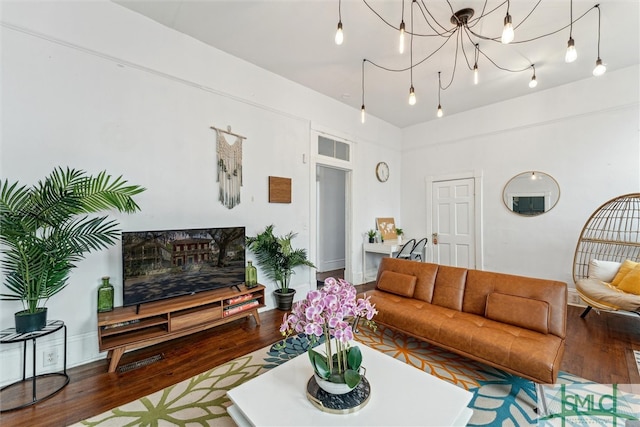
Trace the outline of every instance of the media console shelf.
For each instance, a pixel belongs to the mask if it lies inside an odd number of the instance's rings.
[[[204,330],[245,317],[253,316],[257,324],[260,325],[258,309],[265,306],[263,284],[252,288],[242,285],[234,288],[224,288],[142,304],[138,306],[118,307],[112,311],[98,313],[98,334],[100,351],[108,351],[109,365],[108,371],[114,373],[120,360],[125,351],[148,346]]]

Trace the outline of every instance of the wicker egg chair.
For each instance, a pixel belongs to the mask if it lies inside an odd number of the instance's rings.
[[[621,263],[627,259],[636,262],[640,261],[640,193],[633,193],[620,196],[605,202],[593,213],[584,226],[577,244],[574,257],[573,278],[578,293],[588,306],[581,315],[583,319],[592,308],[616,311],[620,310],[640,314],[640,295],[623,292],[607,283],[611,281],[611,275],[617,271],[616,263]],[[608,279],[597,276],[598,264],[605,264],[609,266],[611,272]]]

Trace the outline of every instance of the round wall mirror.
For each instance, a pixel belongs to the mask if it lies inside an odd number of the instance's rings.
[[[528,171],[515,176],[508,181],[503,191],[503,201],[506,207],[511,211],[519,215],[526,216],[536,216],[549,211],[557,204],[560,194],[560,189],[556,180],[549,175],[542,172],[534,171]]]

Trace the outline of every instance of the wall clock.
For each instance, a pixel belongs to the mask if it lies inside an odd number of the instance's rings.
[[[388,180],[389,176],[389,169],[388,165],[384,162],[379,162],[376,166],[376,175],[377,179],[381,182],[385,182]]]

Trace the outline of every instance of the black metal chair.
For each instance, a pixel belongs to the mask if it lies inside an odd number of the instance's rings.
[[[409,261],[411,258],[411,254],[416,243],[416,239],[410,239],[403,245],[401,249],[396,256],[396,258],[408,259]]]
[[[428,239],[426,238],[422,238],[415,244],[411,251],[410,255],[410,259],[414,260],[418,260],[423,263],[423,255],[424,249],[428,241]]]

